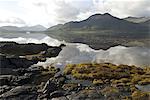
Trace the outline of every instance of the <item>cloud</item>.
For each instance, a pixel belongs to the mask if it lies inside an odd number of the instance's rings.
[[[12,25],[15,26],[21,26],[26,25],[25,21],[19,17],[19,15],[17,13],[9,11],[9,10],[4,9],[0,9],[1,16],[0,17],[0,26]]]
[[[11,17],[6,19],[2,19],[1,18],[0,23],[9,23],[12,24],[10,23],[15,24],[25,24],[25,23],[22,19],[15,17]]]
[[[111,14],[114,16],[122,18],[124,17],[133,16],[141,17],[142,16],[150,16],[150,0],[16,0],[14,1],[18,3],[12,3],[16,5],[12,7],[14,8],[12,9],[10,9],[9,5],[0,5],[0,9],[3,10],[7,9],[8,10],[1,15],[11,15],[11,17],[16,17],[22,19],[26,22],[27,25],[30,25],[41,24],[49,27],[50,26],[61,23],[64,23],[70,21],[81,20],[85,19],[91,15],[97,13],[102,13],[100,14],[106,13],[106,12]],[[12,4],[11,2],[10,7]],[[7,3],[5,4],[10,4],[8,3]]]
[[[97,11],[104,12],[108,12],[115,16],[120,17],[135,16],[139,17],[140,15],[140,17],[143,16],[150,16],[150,1],[148,0],[106,0],[106,1],[102,3],[103,2],[100,2],[102,0],[98,0],[99,2],[95,3],[95,7]],[[92,0],[94,1],[96,0]]]
[[[62,23],[74,20],[78,20],[78,14],[79,16],[82,12],[83,13],[87,12],[90,8],[92,4],[92,1],[90,0],[55,0],[51,1],[45,0],[40,0],[36,1],[32,0],[32,4],[34,5],[31,5],[38,8],[42,8],[46,11],[45,12],[49,17],[50,19],[51,17],[51,21],[54,20],[55,20],[55,23]]]

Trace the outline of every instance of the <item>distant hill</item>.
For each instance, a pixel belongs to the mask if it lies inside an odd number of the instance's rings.
[[[150,17],[128,17],[123,19],[126,20],[130,22],[139,23],[145,22],[149,20],[150,20]]]
[[[45,26],[40,25],[36,25],[34,26],[27,26],[23,27],[11,26],[4,26],[0,27],[0,32],[35,32],[44,31],[48,28],[43,27]]]
[[[14,26],[2,26],[1,28],[0,26],[0,31],[3,32],[14,31],[12,32],[16,31],[20,31],[22,30],[18,27]]]
[[[88,44],[92,47],[97,49],[102,48],[109,47],[114,45],[125,44],[132,41],[126,41],[129,39],[146,38],[150,36],[149,28],[149,24],[146,23],[148,22],[135,23],[124,19],[120,19],[109,14],[110,13],[107,13],[103,14],[95,14],[84,20],[80,21],[73,21],[63,24],[61,24],[48,28],[45,33],[46,33],[51,36],[60,40],[64,40],[70,42],[79,42]]]
[[[21,27],[20,26],[21,30],[26,31],[44,31],[48,28],[43,27],[45,26],[39,25],[34,25],[36,26],[31,26]]]

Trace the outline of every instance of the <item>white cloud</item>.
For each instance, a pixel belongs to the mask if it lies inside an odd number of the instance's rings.
[[[9,5],[7,5],[8,7],[7,11],[5,12],[7,17],[7,15],[8,15],[12,17],[16,17],[22,19],[29,25],[41,24],[47,26],[51,26],[59,23],[63,23],[74,20],[80,20],[85,19],[91,15],[97,13],[106,13],[106,12],[118,17],[123,18],[121,17],[134,16],[150,16],[150,0],[13,0],[18,3],[16,3],[16,8],[17,10],[12,11],[10,7],[9,9]],[[17,9],[19,9],[21,13],[18,13]],[[5,10],[7,9],[4,9],[0,7],[1,10]],[[10,1],[5,0],[8,2]]]
[[[148,0],[108,0],[102,4],[103,3],[99,2],[96,4],[95,5],[98,11],[99,9],[101,12],[108,12],[115,16],[120,17],[135,16],[150,16],[150,1]],[[102,8],[102,11],[101,10]]]

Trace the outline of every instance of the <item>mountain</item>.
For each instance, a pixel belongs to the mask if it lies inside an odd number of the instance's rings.
[[[63,24],[61,24],[48,28],[45,33],[54,38],[56,38],[60,40],[64,40],[68,42],[74,42],[85,43],[89,45],[95,49],[101,49],[99,48],[106,49],[110,47],[110,46],[119,45],[125,45],[129,43],[133,45],[135,44],[139,44],[139,40],[138,42],[137,39],[144,39],[144,40],[140,40],[140,44],[145,46],[145,38],[149,38],[150,34],[149,29],[149,24],[145,23],[135,23],[122,19],[120,19],[109,14],[110,13],[106,13],[104,14],[95,14],[84,20],[80,21],[73,21]],[[132,41],[133,39],[134,41],[134,42]]]
[[[107,13],[103,14],[96,14],[91,16],[85,20],[81,21],[73,21],[63,24],[65,25],[60,25],[54,26],[48,29],[48,31],[62,30],[65,31],[88,31],[86,30],[91,31],[110,31],[115,32],[120,34],[125,33],[127,36],[127,33],[133,33],[137,32],[140,33],[138,32],[142,33],[141,32],[143,33],[143,31],[147,31],[147,27],[144,27],[143,25],[130,22],[127,21],[122,19],[117,18]],[[137,35],[137,33],[135,34]]]
[[[11,32],[12,30],[12,32],[16,31],[20,31],[22,30],[18,27],[14,26],[3,26],[1,27],[0,28],[0,32]]]
[[[0,27],[0,32],[34,32],[45,31],[46,29],[44,26],[40,25],[37,25],[33,26],[27,26],[23,27],[11,26],[4,26]]]
[[[44,31],[48,28],[43,27],[45,26],[39,25],[34,25],[36,26],[32,26],[28,27],[30,26],[21,27],[20,26],[21,30],[26,31]]]
[[[149,20],[150,20],[150,17],[128,17],[123,19],[130,22],[139,23],[145,22]]]

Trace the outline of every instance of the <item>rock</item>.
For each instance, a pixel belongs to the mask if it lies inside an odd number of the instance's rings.
[[[0,70],[0,75],[11,75],[9,74],[14,75],[17,73],[12,69],[14,68],[0,68],[1,72]],[[1,62],[0,61],[0,63],[1,63]],[[0,65],[0,67],[1,67],[1,66]]]
[[[7,85],[2,85],[4,86],[0,86],[0,95],[5,92],[11,89],[11,87]]]
[[[46,56],[49,57],[54,57],[58,56],[58,55],[62,49],[62,48],[66,46],[67,45],[62,44],[58,47],[53,47],[49,46],[48,50],[47,48]]]
[[[29,84],[31,81],[30,76],[25,75],[23,76],[18,76],[14,79],[16,80],[13,80],[13,84],[16,85],[20,85]]]
[[[132,100],[149,100],[150,98],[150,93],[143,92],[139,91],[134,91],[132,94]]]
[[[15,42],[0,42],[0,53],[1,53],[5,55],[9,55],[22,56],[26,56],[26,58],[34,60],[34,59],[37,60],[45,60],[43,56],[46,55],[46,57],[54,57],[58,56],[58,55],[62,49],[62,48],[66,46],[67,45],[62,44],[58,47],[55,47],[49,46],[46,44],[45,43],[39,44],[30,43],[26,44],[19,44]]]
[[[56,98],[52,98],[52,100],[68,100],[68,98],[64,96]]]
[[[0,95],[0,99],[7,100],[21,100],[23,97],[23,100],[36,100],[37,96],[37,94],[32,86],[18,86],[16,87],[11,89],[11,90],[4,93]]]
[[[0,75],[0,86],[5,85],[10,85],[12,80],[14,79],[14,76],[12,75]]]
[[[52,93],[52,92],[57,90],[57,88],[58,88],[56,83],[50,80],[48,80],[45,85],[43,89],[43,94],[48,94]]]
[[[41,66],[32,66],[27,69],[29,72],[39,72],[44,71],[44,68]]]
[[[51,93],[50,94],[50,98],[54,98],[64,96],[65,95],[65,91],[57,90],[59,91],[55,91]]]
[[[21,68],[27,68],[34,64],[36,64],[38,61],[27,60],[26,58],[12,57],[14,58],[10,57],[9,58],[6,56],[0,56],[0,61],[1,65],[0,68],[10,68],[14,69]]]
[[[15,75],[23,75],[28,72],[26,68],[20,68],[16,69],[13,69],[13,70],[15,73]]]
[[[77,93],[72,94],[67,96],[68,99],[71,100],[104,100],[104,96],[100,93],[96,91],[98,90],[92,89],[84,89],[86,90],[82,90]]]
[[[71,91],[77,91],[78,89],[79,88],[77,83],[67,83],[63,85],[62,88],[66,91],[70,92]]]
[[[15,55],[22,56],[36,54],[40,53],[42,51],[46,51],[48,48],[47,44],[44,43],[40,44],[29,43],[27,44],[20,44],[13,42],[0,42],[0,53],[4,54]]]

